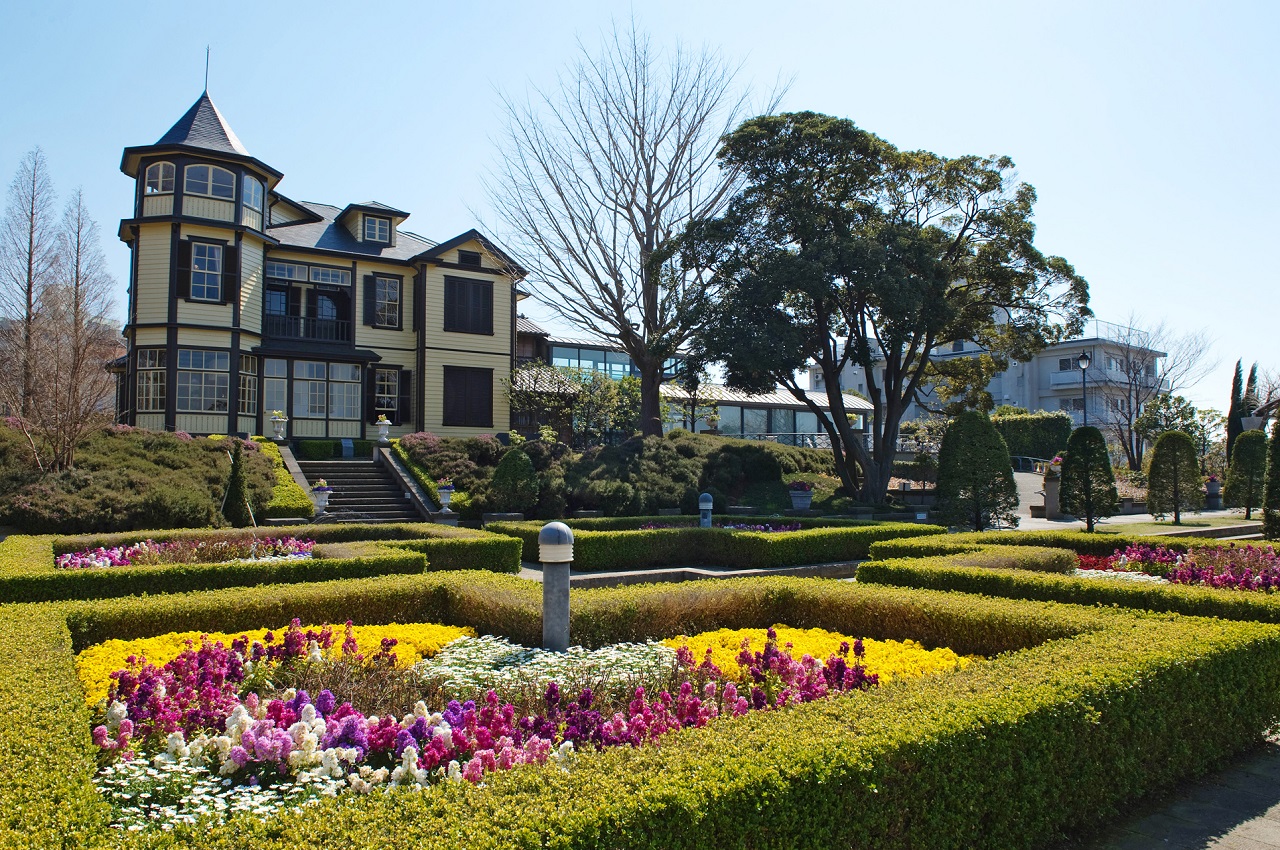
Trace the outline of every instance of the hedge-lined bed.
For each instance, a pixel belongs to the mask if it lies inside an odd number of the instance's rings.
[[[717,847],[1026,848],[1043,846],[1115,814],[1140,795],[1203,772],[1253,742],[1280,716],[1280,627],[782,577],[574,592],[572,619],[575,641],[594,644],[720,627],[759,627],[779,622],[881,638],[907,638],[991,657],[947,676],[893,682],[875,692],[809,703],[786,711],[713,721],[708,728],[675,733],[658,747],[622,748],[579,757],[572,768],[524,767],[487,776],[485,786],[449,782],[427,789],[329,800],[262,821],[242,815],[227,822],[137,835],[114,832],[89,780],[94,766],[87,729],[89,717],[73,668],[73,649],[108,638],[148,636],[175,629],[237,629],[288,621],[457,623],[530,643],[539,631],[538,588],[514,578],[483,573],[442,573],[81,603],[0,606],[0,746],[7,755],[8,780],[0,786],[0,843],[7,846],[283,848],[302,846],[564,847],[671,848]]]
[[[1107,534],[1078,531],[989,531],[985,532],[968,532],[883,541],[873,544],[869,555],[875,559],[922,557],[974,550],[992,545],[1046,547],[1066,549],[1082,555],[1103,556],[1132,545],[1160,546],[1181,552],[1196,548],[1214,548],[1232,543],[1212,538],[1201,538]]]
[[[12,536],[0,542],[0,602],[39,602],[66,599],[97,599],[145,593],[171,593],[257,585],[359,578],[387,574],[463,569],[515,573],[520,569],[520,543],[508,537],[476,530],[429,524],[410,523],[379,525],[340,524],[278,527],[258,530],[260,536],[293,536],[317,541],[312,558],[297,560],[62,569],[54,566],[54,558],[60,554],[125,545],[147,539],[159,542],[190,540],[216,541],[249,537],[249,529],[197,529],[66,536]]]
[[[880,523],[854,520],[838,521],[725,516],[715,518],[719,522],[741,524],[802,524],[800,531],[778,532],[737,531],[719,528],[703,529],[696,526],[696,517],[656,517],[571,520],[568,524],[575,529],[573,570],[582,572],[628,570],[677,565],[687,566],[712,565],[747,569],[780,567],[859,560],[868,556],[869,547],[876,541],[916,535],[937,535],[943,528],[913,523]],[[541,522],[502,522],[487,524],[487,530],[521,539],[524,560],[536,561]],[[651,523],[678,526],[643,530],[639,526]]]
[[[270,500],[265,510],[265,518],[311,518],[314,513],[314,504],[309,494],[295,481],[285,465],[279,448],[271,441],[263,437],[253,437],[254,441],[259,444],[262,452],[271,461],[275,475],[275,482]]]

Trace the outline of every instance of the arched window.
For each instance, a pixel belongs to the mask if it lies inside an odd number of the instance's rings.
[[[147,167],[145,175],[145,194],[171,194],[174,190],[175,168],[173,164],[168,162],[157,162]]]
[[[228,200],[234,200],[234,174],[230,171],[216,166],[204,165],[192,165],[185,168],[184,194],[195,195]]]
[[[245,207],[260,213],[263,207],[263,186],[261,182],[249,174],[245,174],[242,183],[242,199]]]

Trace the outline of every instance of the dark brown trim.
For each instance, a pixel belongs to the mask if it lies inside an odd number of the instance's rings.
[[[452,352],[483,355],[506,359],[509,355],[505,352],[501,351],[484,351],[451,347],[429,346],[424,346],[424,349],[429,350],[445,352]],[[388,349],[392,351],[398,349]]]

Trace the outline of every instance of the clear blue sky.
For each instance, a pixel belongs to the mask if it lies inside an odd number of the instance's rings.
[[[5,3],[0,19],[0,175],[6,185],[24,152],[42,145],[60,191],[81,185],[98,222],[123,306],[128,254],[114,236],[118,220],[130,213],[131,184],[118,170],[122,147],[155,142],[202,90],[206,43],[212,46],[211,95],[251,153],[286,173],[281,190],[294,198],[339,204],[374,199],[413,212],[407,227],[434,239],[448,239],[490,216],[479,186],[500,128],[496,93],[552,82],[581,39],[593,45],[614,18],[635,17],[661,43],[707,44],[744,63],[743,77],[767,90],[779,77],[792,81],[783,109],[809,109],[847,117],[901,147],[929,149],[944,155],[1007,153],[1038,192],[1039,246],[1069,259],[1088,280],[1098,317],[1122,322],[1131,312],[1184,329],[1208,328],[1220,367],[1189,394],[1199,404],[1224,408],[1235,358],[1280,368],[1280,292],[1268,213],[1280,191],[1280,58],[1280,3],[1069,3],[701,2],[655,0],[641,4],[595,2],[347,3],[224,2],[190,11],[186,3]]]

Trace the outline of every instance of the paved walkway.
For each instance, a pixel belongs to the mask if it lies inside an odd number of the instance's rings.
[[[1181,787],[1159,799],[1145,801],[1128,817],[1110,826],[1091,842],[1067,845],[1057,850],[1219,850],[1278,850],[1280,846],[1280,739],[1274,738],[1257,750],[1244,754],[1230,768]]]

